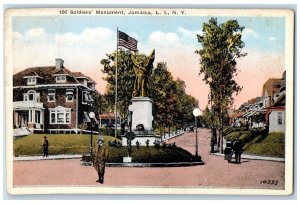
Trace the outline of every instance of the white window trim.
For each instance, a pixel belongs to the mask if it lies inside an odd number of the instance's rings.
[[[85,95],[84,97],[85,93],[89,93],[86,91],[82,91],[82,104],[87,104],[87,101],[83,101],[86,99],[84,99]]]
[[[57,75],[56,78],[56,83],[66,83],[67,79],[66,81],[67,77],[66,75]],[[64,79],[61,79],[61,77],[64,77]]]
[[[40,93],[35,93],[37,92],[33,90],[29,90],[27,93],[23,93],[23,101],[34,102],[40,102]],[[33,100],[30,100],[30,99],[29,95],[33,95]],[[27,98],[27,100],[24,99]]]
[[[73,89],[66,89],[66,94],[65,93],[66,101],[67,102],[73,102],[74,98],[74,93]],[[69,100],[67,96],[70,95],[71,95],[71,94],[67,94],[68,92],[72,92],[72,99],[73,100]]]
[[[49,109],[49,123],[51,124],[70,124],[71,122],[71,109],[69,108],[59,107],[61,108],[56,107],[58,108]],[[62,113],[63,115],[63,121],[62,123],[58,122],[60,123],[57,122],[58,117],[58,113]],[[54,123],[52,121],[51,114],[54,113],[55,121]],[[67,115],[68,112],[69,114],[69,122],[65,121],[67,120],[66,114]]]
[[[82,104],[88,104],[90,102],[94,102],[94,100],[90,92],[88,91],[83,91],[82,94]],[[87,99],[88,100],[84,101],[85,97],[85,93],[86,93]]]
[[[47,96],[48,102],[55,102],[56,100],[56,90],[54,89],[48,89],[48,95]],[[49,100],[49,96],[52,95],[54,95],[54,100]],[[54,92],[49,93],[50,90],[54,90]]]
[[[37,77],[27,77],[27,85],[36,85],[37,83]]]

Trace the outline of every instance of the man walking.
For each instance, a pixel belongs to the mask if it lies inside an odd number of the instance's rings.
[[[233,147],[233,151],[234,149],[236,163],[240,163],[242,151],[243,151],[242,147],[242,143],[241,143],[240,139],[237,139],[234,144]]]
[[[104,143],[103,139],[98,138],[98,143],[94,153],[93,164],[93,165],[96,170],[98,174],[98,180],[95,182],[100,182],[102,185],[104,181],[105,166],[105,163],[108,157],[108,149],[104,144]]]

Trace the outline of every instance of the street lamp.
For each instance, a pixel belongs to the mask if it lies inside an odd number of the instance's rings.
[[[196,139],[195,152],[195,156],[198,157],[198,143],[197,128],[197,117],[201,115],[202,112],[201,111],[199,108],[195,108],[193,111],[193,114],[195,118],[195,122],[196,134]]]
[[[91,134],[90,143],[90,154],[92,157],[92,147],[93,149],[92,142],[92,119],[96,118],[95,117],[95,113],[94,112],[90,112],[89,115],[90,120],[91,118],[90,123],[90,130]]]

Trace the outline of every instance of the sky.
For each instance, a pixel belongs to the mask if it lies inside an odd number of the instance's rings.
[[[139,52],[149,55],[152,48],[156,50],[154,66],[159,62],[166,62],[169,70],[175,79],[180,78],[186,82],[186,92],[198,99],[200,109],[204,109],[208,102],[209,86],[203,82],[203,75],[199,75],[199,56],[194,52],[202,47],[197,41],[196,34],[202,34],[202,24],[209,21],[210,17],[189,16],[171,17],[147,16],[141,17],[124,16],[120,17],[116,16],[24,16],[20,17],[13,17],[12,25],[13,35],[13,74],[29,67],[42,66],[55,66],[55,58],[63,58],[65,67],[73,71],[79,71],[94,79],[97,83],[96,89],[103,94],[106,84],[102,79],[103,75],[101,71],[102,67],[100,61],[104,58],[106,53],[111,53],[116,49],[117,33],[117,28],[135,38],[138,42]],[[234,79],[244,88],[239,95],[234,97],[235,102],[233,107],[237,108],[243,103],[254,97],[261,96],[263,84],[270,78],[281,78],[282,74],[285,69],[285,17],[221,17],[215,16],[218,20],[218,24],[230,19],[235,19],[245,28],[242,34],[242,39],[245,43],[243,50],[248,55],[237,60],[238,75]]]

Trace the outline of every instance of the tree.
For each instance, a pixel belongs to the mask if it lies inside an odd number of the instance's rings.
[[[118,52],[118,90],[118,105],[117,109],[120,114],[121,118],[125,119],[127,114],[128,107],[130,103],[132,96],[134,81],[135,77],[132,62],[130,58],[130,51],[126,51],[121,48]],[[116,51],[111,54],[107,54],[107,58],[101,60],[101,64],[104,66],[102,72],[107,75],[103,79],[107,82],[105,98],[110,105],[113,111],[115,100],[115,81],[116,59]]]
[[[176,113],[174,119],[174,120],[176,127],[180,128],[184,128],[194,122],[194,117],[192,113],[193,109],[198,106],[198,102],[195,98],[190,95],[186,94],[186,86],[184,81],[177,78],[176,82],[175,80],[176,86],[176,94],[178,98],[178,101],[176,107]]]
[[[208,23],[203,23],[203,34],[197,34],[198,41],[202,46],[201,50],[196,50],[196,52],[200,57],[200,74],[204,74],[204,81],[210,86],[211,92],[212,107],[217,114],[219,121],[219,136],[218,145],[223,153],[222,143],[223,139],[223,118],[225,112],[233,101],[232,95],[234,93],[238,94],[243,88],[237,84],[233,77],[237,75],[236,62],[237,58],[245,56],[247,54],[242,53],[242,48],[244,47],[244,43],[241,39],[244,27],[241,27],[236,20],[230,20],[218,25],[217,18],[211,18]]]
[[[167,69],[167,65],[163,62],[159,62],[156,69],[154,69],[153,73],[150,78],[150,96],[153,101],[153,114],[155,123],[154,126],[160,129],[160,134],[163,136],[162,129],[164,133],[165,127],[169,127],[169,134],[170,132],[170,127],[172,126],[181,127],[179,128],[185,127],[189,124],[194,120],[192,113],[193,109],[197,106],[198,102],[195,98],[191,96],[186,94],[185,89],[185,82],[179,79],[175,81],[170,73]]]

